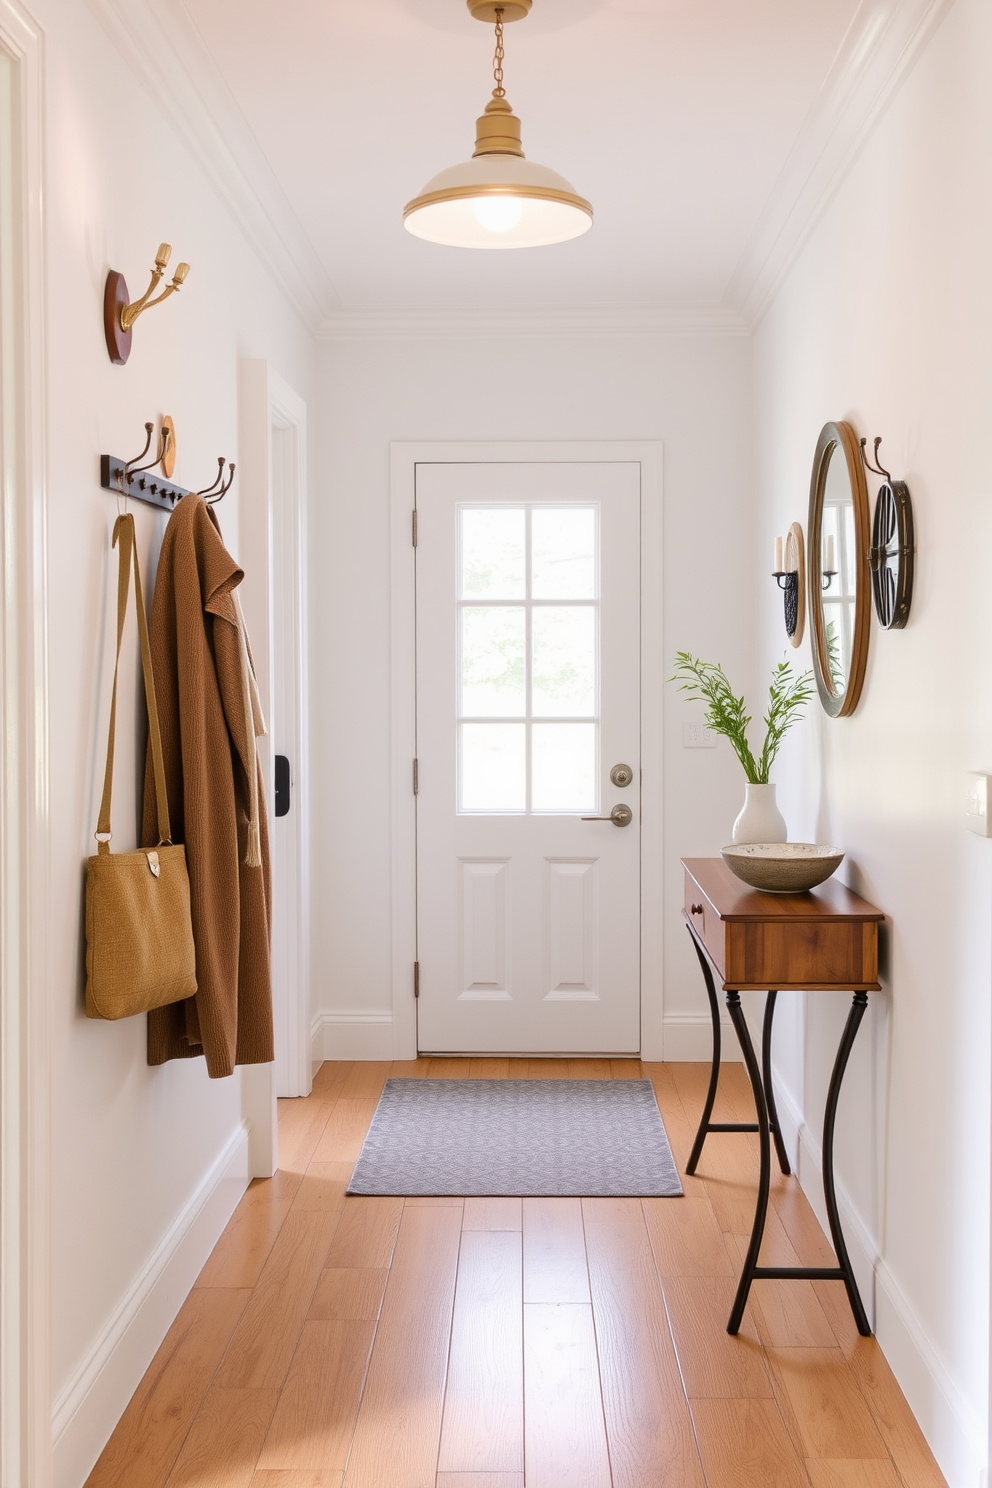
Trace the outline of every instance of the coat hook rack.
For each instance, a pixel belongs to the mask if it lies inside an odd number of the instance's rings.
[[[236,467],[223,456],[218,457],[218,474],[207,488],[193,491],[164,478],[148,478],[156,468],[169,471],[173,468],[175,451],[175,431],[172,418],[163,418],[155,459],[144,465],[140,464],[150,451],[155,423],[147,422],[144,426],[146,438],[142,451],[127,461],[109,453],[101,455],[101,487],[130,499],[135,499],[170,512],[179,499],[192,494],[200,494],[212,505],[221,500],[232,487]]]
[[[104,326],[107,348],[111,361],[118,365],[126,364],[131,350],[132,329],[139,316],[147,309],[162,302],[178,290],[185,281],[191,266],[183,261],[178,265],[171,283],[156,297],[152,297],[164,274],[172,251],[170,243],[161,243],[157,252],[148,289],[138,301],[130,302],[126,281],[120,271],[110,270],[105,285],[104,312]]]

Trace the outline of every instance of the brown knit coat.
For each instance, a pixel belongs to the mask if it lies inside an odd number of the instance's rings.
[[[178,502],[166,527],[156,576],[150,635],[173,837],[186,845],[198,990],[193,998],[151,1012],[148,1019],[148,1063],[205,1055],[210,1077],[228,1076],[237,1064],[269,1062],[274,1058],[270,970],[270,880],[267,820],[259,773],[261,867],[246,866],[249,764],[259,770],[245,721],[244,688],[234,591],[244,574],[224,547],[214,514],[201,497],[191,495]],[[154,786],[150,756],[146,764],[142,841],[148,847],[157,840]]]

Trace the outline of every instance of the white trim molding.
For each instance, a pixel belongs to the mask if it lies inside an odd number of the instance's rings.
[[[395,1057],[405,1057],[395,1052],[395,1035],[393,1014],[389,1011],[335,1011],[318,1012],[313,1021],[311,1033],[312,1055],[314,1067],[326,1060],[347,1061],[390,1061]]]
[[[729,286],[726,302],[751,327],[758,323],[852,165],[953,0],[862,0],[746,247]]]
[[[0,927],[0,1481],[23,1488],[48,1488],[51,1482],[50,1385],[50,1040],[49,715],[47,626],[44,176],[44,36],[33,16],[15,0],[0,0],[0,48],[13,69],[8,137],[13,161],[0,163],[0,190],[11,191],[2,211],[9,223],[0,260],[0,393],[4,434],[0,455],[0,571],[3,609],[0,624]]]
[[[671,1014],[664,1017],[663,1031],[664,1039],[662,1058],[667,1062],[711,1062],[713,1044],[712,1019],[709,1014]],[[741,1062],[740,1048],[733,1026],[726,1012],[721,1012],[721,1062]]]
[[[986,1427],[959,1389],[937,1347],[933,1343],[881,1251],[879,1244],[840,1181],[836,1182],[838,1207],[851,1261],[877,1340],[947,1482],[955,1488],[979,1488],[986,1465]],[[822,1185],[822,1162],[819,1138],[812,1132],[778,1070],[773,1067],[776,1098],[783,1136],[793,1169],[825,1235],[829,1234]]]
[[[249,1128],[241,1123],[178,1214],[53,1405],[51,1420],[56,1488],[77,1488],[84,1482],[132,1396],[136,1382],[142,1378],[249,1183]]]

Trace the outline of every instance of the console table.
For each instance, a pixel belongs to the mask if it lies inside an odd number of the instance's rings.
[[[685,877],[683,912],[703,974],[711,1010],[713,1033],[712,1065],[707,1097],[686,1170],[694,1173],[707,1135],[714,1132],[757,1131],[760,1149],[759,1185],[752,1234],[726,1331],[738,1333],[752,1281],[763,1278],[843,1280],[860,1334],[872,1333],[850,1263],[837,1208],[833,1169],[834,1126],[841,1085],[870,991],[878,989],[878,924],[885,916],[838,881],[832,880],[807,893],[781,894],[752,890],[735,876],[720,858],[682,859]],[[829,990],[853,993],[853,1001],[834,1062],[824,1113],[822,1167],[825,1202],[838,1267],[770,1267],[757,1264],[768,1206],[772,1137],[782,1173],[791,1172],[779,1125],[771,1076],[772,1026],[777,993],[784,990]],[[721,983],[752,1087],[757,1119],[755,1123],[712,1123],[721,1059],[720,1011],[713,975],[714,970]],[[739,999],[743,990],[766,991],[760,1068]]]

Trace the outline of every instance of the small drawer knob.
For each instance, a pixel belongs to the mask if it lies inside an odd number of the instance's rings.
[[[692,915],[699,915],[703,914],[703,905],[694,903],[690,907]]]

